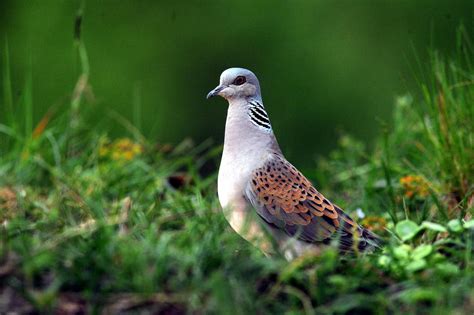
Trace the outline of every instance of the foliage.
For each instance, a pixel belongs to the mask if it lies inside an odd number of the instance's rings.
[[[407,96],[397,99],[391,131],[384,134],[371,154],[360,142],[343,135],[338,150],[319,162],[315,175],[325,194],[378,231],[387,241],[382,253],[341,257],[331,247],[319,254],[309,254],[288,262],[281,257],[266,257],[231,231],[220,210],[216,196],[215,166],[221,150],[206,142],[197,146],[186,140],[174,148],[150,143],[123,117],[115,117],[130,134],[128,139],[110,140],[105,132],[86,123],[94,110],[85,106],[89,87],[87,75],[81,74],[72,96],[72,107],[64,113],[49,112],[34,128],[31,117],[31,95],[27,94],[20,105],[24,112],[13,112],[8,70],[4,74],[4,94],[11,110],[5,124],[0,124],[2,155],[0,162],[0,208],[1,236],[0,249],[1,307],[20,312],[32,312],[181,313],[214,313],[243,314],[254,313],[321,314],[348,313],[472,313],[474,309],[473,243],[474,239],[473,204],[473,81],[473,71],[469,55],[460,53],[457,60],[445,60],[433,53],[431,78],[421,82],[424,99]],[[78,43],[83,70],[88,68],[85,52]],[[27,82],[25,90],[31,90],[31,82]]]

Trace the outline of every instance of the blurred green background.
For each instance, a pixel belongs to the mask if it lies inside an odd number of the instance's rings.
[[[199,142],[212,137],[217,144],[223,141],[226,106],[224,100],[205,100],[206,93],[217,85],[220,72],[231,66],[245,67],[255,71],[261,82],[264,101],[283,150],[296,165],[309,166],[316,155],[326,153],[335,146],[339,129],[349,132],[369,143],[381,130],[378,118],[386,121],[390,115],[395,96],[416,89],[417,59],[423,66],[431,46],[447,54],[455,49],[455,31],[462,22],[472,30],[473,0],[459,1],[410,1],[250,1],[109,1],[86,1],[82,37],[88,51],[95,102],[85,105],[98,112],[91,124],[99,123],[114,136],[126,135],[124,128],[106,117],[110,108],[136,123],[145,136],[160,143],[176,143],[188,136]],[[4,74],[5,47],[8,42],[15,105],[20,106],[25,84],[31,74],[34,120],[36,124],[53,104],[66,104],[80,71],[73,42],[73,24],[80,1],[37,1],[1,0],[0,4],[1,56]],[[5,106],[0,106],[0,122],[4,122]],[[22,109],[15,108],[19,116]]]

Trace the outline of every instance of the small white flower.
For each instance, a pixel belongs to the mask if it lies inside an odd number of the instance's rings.
[[[356,213],[359,219],[361,219],[365,218],[366,215],[365,214],[361,208],[357,208],[356,211]]]

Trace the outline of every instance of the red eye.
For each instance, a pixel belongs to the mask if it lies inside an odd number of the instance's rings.
[[[245,76],[239,76],[234,80],[233,84],[236,85],[241,85],[245,83],[246,81],[246,80]]]

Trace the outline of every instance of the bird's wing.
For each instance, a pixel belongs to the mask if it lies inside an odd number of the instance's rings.
[[[337,206],[333,204],[314,188],[309,180],[283,157],[278,154],[273,154],[262,166],[254,171],[248,184],[245,193],[246,197],[255,208],[257,212],[266,222],[283,230],[289,235],[310,243],[319,242],[326,242],[335,238],[339,239],[340,248],[350,250],[354,243],[354,239],[358,238],[358,248],[363,249],[368,245],[378,246],[374,244],[365,244],[369,239],[375,236],[357,224]]]

